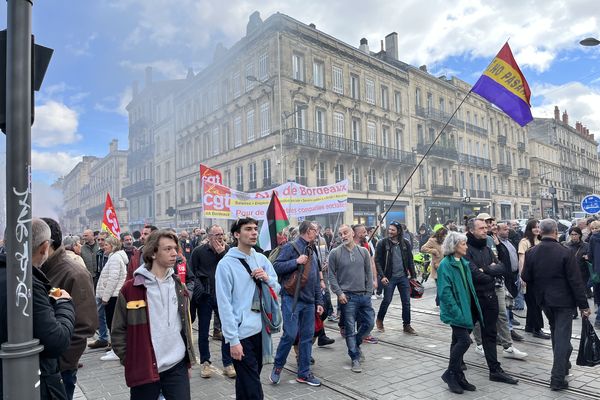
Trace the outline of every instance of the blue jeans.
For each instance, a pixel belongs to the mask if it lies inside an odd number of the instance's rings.
[[[72,370],[66,370],[61,372],[62,377],[68,400],[73,400],[75,387],[77,380],[77,369]]]
[[[348,302],[341,306],[342,313],[344,321],[346,343],[348,350],[348,354],[352,360],[358,360],[360,356],[360,346],[363,339],[372,331],[374,324],[374,311],[371,302],[371,294],[366,294],[362,295],[358,294],[345,293]],[[358,324],[358,333],[356,328]]]
[[[98,327],[98,340],[108,342],[109,340],[109,333],[106,320],[105,307],[103,303],[101,298],[96,298],[96,302],[98,315],[99,326]]]
[[[315,304],[306,303],[298,300],[294,313],[292,314],[293,297],[283,293],[282,298],[283,334],[279,343],[274,361],[274,368],[283,368],[295,339],[299,335],[298,377],[305,378],[310,374],[310,361],[312,350],[312,340],[315,328]]]
[[[210,322],[214,310],[216,316],[218,312],[216,299],[207,294],[202,297],[200,304],[196,304],[198,319],[198,343],[200,355],[200,360],[201,364],[207,361],[210,362],[211,355],[209,345],[209,336]],[[233,364],[230,351],[230,345],[223,340],[221,343],[221,354],[224,368]]]
[[[377,319],[383,321],[387,312],[389,306],[392,300],[393,295],[397,286],[400,295],[402,306],[402,319],[404,325],[410,325],[411,321],[410,304],[410,286],[408,278],[405,276],[397,278],[390,278],[388,285],[384,285],[384,296],[377,315]]]

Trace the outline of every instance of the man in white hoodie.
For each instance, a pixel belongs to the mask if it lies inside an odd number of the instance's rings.
[[[237,247],[232,247],[217,265],[215,280],[216,294],[224,339],[230,346],[230,350],[236,374],[236,399],[263,399],[263,392],[260,380],[263,355],[262,334],[262,318],[259,305],[253,304],[254,292],[258,288],[254,280],[266,282],[276,293],[280,289],[276,274],[269,260],[263,255],[253,249],[257,242],[258,236],[258,226],[257,221],[251,218],[244,218],[236,221],[230,231],[237,241]],[[250,275],[240,260],[245,260],[250,270]]]

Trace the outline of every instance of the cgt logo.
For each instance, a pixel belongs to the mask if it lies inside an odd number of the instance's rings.
[[[206,193],[204,196],[204,204],[209,208],[216,210],[221,210],[230,209],[230,202],[231,198],[229,193],[221,194]]]
[[[120,234],[119,230],[120,232],[118,221],[113,209],[107,209],[106,212],[106,218],[110,229],[113,233]]]

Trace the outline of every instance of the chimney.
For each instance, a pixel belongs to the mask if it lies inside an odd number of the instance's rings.
[[[135,97],[138,95],[139,91],[139,82],[136,80],[132,82],[132,96]]]
[[[117,151],[118,149],[118,141],[117,139],[113,139],[109,144],[109,153],[112,153]]]
[[[189,67],[191,68],[188,68],[188,70],[187,74],[186,79],[188,79],[188,80],[193,78],[194,76],[193,68]]]
[[[560,121],[560,112],[558,106],[555,106],[554,111],[554,117],[556,121]]]
[[[391,58],[395,60],[398,60],[398,35],[396,32],[392,32],[385,37],[385,46],[387,55]]]
[[[360,50],[367,54],[370,54],[367,38],[361,38],[360,43],[359,50]]]
[[[568,115],[566,109],[563,113],[562,118],[563,123],[566,125],[568,125]]]
[[[313,29],[316,29],[316,25],[314,23],[310,23],[312,24],[309,24],[309,27]]]
[[[380,52],[384,52],[384,40],[380,40],[380,45],[381,47]]]
[[[152,83],[153,78],[152,75],[152,68],[151,66],[147,66],[145,70],[145,87],[149,87]]]
[[[427,71],[427,67],[424,63],[424,65],[421,65],[419,68],[420,70],[424,72],[429,72]]]
[[[582,133],[582,124],[578,121],[576,121],[575,127],[576,131]]]
[[[255,11],[250,15],[246,30],[246,36],[248,36],[261,27],[263,23],[262,19],[261,19],[259,11]]]

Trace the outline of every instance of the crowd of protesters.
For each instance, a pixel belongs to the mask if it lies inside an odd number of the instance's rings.
[[[399,294],[404,335],[417,335],[411,316],[411,294],[419,284],[413,256],[418,251],[432,255],[428,270],[437,287],[436,303],[442,322],[451,326],[450,363],[441,378],[455,394],[477,390],[466,378],[463,357],[474,340],[474,351],[486,359],[490,380],[514,385],[519,381],[505,372],[498,359],[498,345],[503,357],[524,360],[529,356],[513,344],[524,339],[512,328],[520,324],[515,315],[526,308],[525,331],[538,339],[552,339],[554,361],[549,385],[553,391],[567,388],[572,320],[580,314],[587,319],[591,314],[588,297],[600,304],[600,287],[589,279],[600,271],[600,220],[579,220],[560,237],[555,220],[529,220],[522,233],[517,221],[498,221],[491,215],[484,213],[466,218],[463,227],[450,220],[430,228],[423,224],[413,236],[402,223],[390,221],[381,238],[372,226],[340,224],[335,230],[308,220],[277,233],[277,247],[264,252],[258,245],[259,223],[250,217],[237,220],[228,232],[218,224],[188,232],[145,226],[141,232],[123,233],[117,238],[105,232],[83,231],[80,236],[63,236],[59,223],[49,218],[33,219],[33,263],[34,335],[46,348],[40,359],[42,399],[72,399],[84,347],[106,350],[100,360],[122,362],[132,399],[190,399],[190,369],[198,360],[201,378],[209,379],[217,372],[236,381],[236,399],[263,399],[260,375],[263,365],[273,364],[268,381],[279,385],[292,348],[297,362],[296,382],[313,386],[321,386],[321,380],[312,373],[313,345],[328,346],[336,341],[326,333],[324,320],[336,321],[347,348],[351,372],[361,373],[366,356],[362,344],[378,342],[371,331],[385,332],[385,317],[397,289]],[[213,365],[209,338],[220,341],[221,370]],[[5,278],[5,256],[0,253],[0,280]],[[282,331],[278,346],[273,346],[271,334]],[[544,328],[543,312],[549,322],[549,333]],[[196,321],[198,334],[194,339],[191,327]],[[371,301],[381,299],[377,311]],[[600,314],[594,324],[600,327]]]

